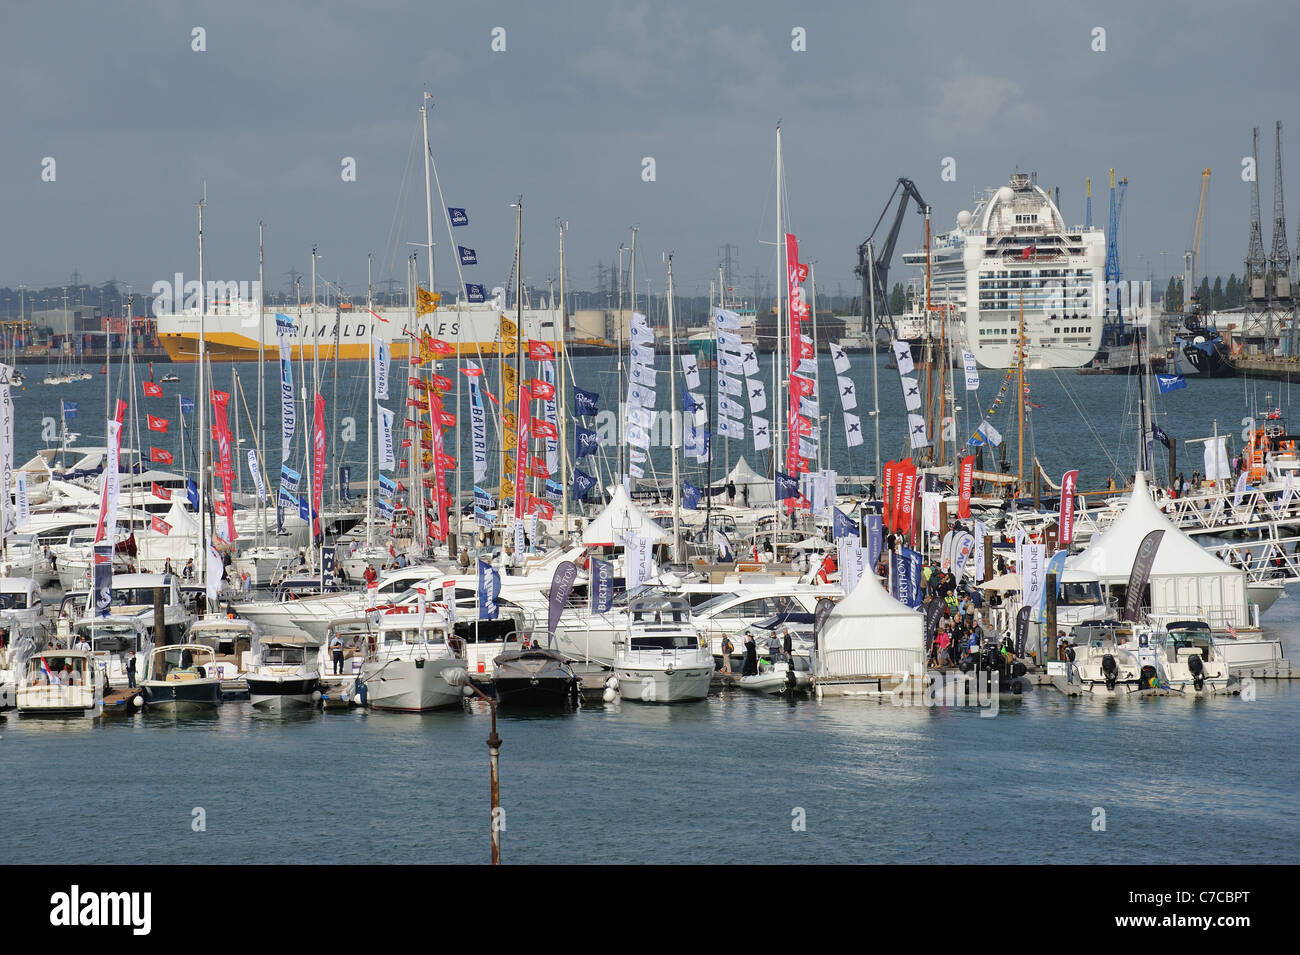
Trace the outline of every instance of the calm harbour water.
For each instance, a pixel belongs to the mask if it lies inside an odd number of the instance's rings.
[[[500,719],[504,862],[530,862],[1275,863],[1300,861],[1300,822],[1291,805],[1299,783],[1294,730],[1300,711],[1300,686],[1257,680],[1257,699],[1068,701],[1048,687],[984,719],[977,708],[907,708],[856,700],[786,702],[727,691],[699,703],[662,707],[625,703],[542,717]],[[214,718],[175,719],[149,714],[95,721],[0,718],[0,863],[486,862],[489,856],[488,715],[483,707],[419,716],[359,712],[271,718],[242,703],[224,705]],[[1080,465],[1088,487],[1110,476],[1106,457],[1070,405],[1067,387],[1116,457],[1133,455],[1132,426],[1123,412],[1128,379],[1034,373],[1037,448],[1050,473]],[[1182,438],[1207,435],[1215,418],[1240,430],[1248,384],[1192,381],[1190,389],[1162,398],[1166,430]],[[1288,658],[1300,655],[1300,599],[1293,589],[1263,618],[1266,627],[1283,635]],[[19,401],[18,460],[39,443],[39,421],[23,403],[45,408],[54,389],[30,384]],[[881,368],[885,458],[897,455],[897,375]],[[62,395],[77,401],[88,443],[103,409],[103,379]],[[868,446],[837,467],[859,474]],[[206,832],[192,831],[194,808],[205,810]],[[1093,831],[1096,807],[1105,811],[1106,831]],[[806,815],[806,832],[791,829],[798,809]],[[855,377],[861,381],[866,357],[854,356]]]

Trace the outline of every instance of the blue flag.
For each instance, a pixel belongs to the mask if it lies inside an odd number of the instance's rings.
[[[562,499],[564,491],[563,487],[559,482],[552,479],[546,479],[544,487],[545,496],[557,500]]]
[[[199,502],[198,497],[198,490],[197,486],[193,480],[186,479],[186,491],[187,501],[197,511]]]
[[[457,246],[460,259],[460,264],[463,266],[477,265],[476,251],[473,249],[461,246]]]
[[[687,386],[684,383],[681,387],[682,395],[683,411],[687,413],[694,413],[701,407],[692,395]]]
[[[797,479],[783,472],[777,471],[775,475],[775,496],[776,500],[781,500],[795,498],[799,496]]]
[[[339,486],[340,496],[343,501],[350,501],[351,466],[340,466],[339,471]]]
[[[588,391],[575,387],[573,391],[574,403],[574,414],[580,416],[595,416],[598,412],[599,393]]]
[[[896,599],[907,606],[915,609],[920,606],[922,597],[921,590],[921,554],[906,548],[901,548],[891,554],[890,560],[891,568],[891,590]]]
[[[575,467],[572,482],[572,495],[575,500],[582,501],[590,490],[595,487],[598,482],[596,478]]]
[[[500,575],[489,562],[479,559],[477,567],[478,584],[477,588],[478,610],[478,620],[493,620],[498,618],[499,612]]]
[[[474,518],[476,525],[489,528],[493,526],[492,518],[488,511],[480,506],[475,505],[474,510]]]
[[[297,507],[297,497],[284,486],[282,484],[279,488],[277,507]]]
[[[593,557],[590,561],[590,573],[589,592],[591,613],[606,613],[611,610],[613,601],[613,562],[598,559]]]
[[[304,520],[309,520],[309,510],[307,498],[304,496],[298,496],[299,517]]]
[[[481,284],[469,283],[465,284],[467,301],[471,303],[481,303],[485,301],[485,293],[484,288]]]
[[[1172,375],[1156,374],[1159,393],[1164,394],[1173,391],[1186,388],[1187,384],[1185,376],[1178,374]]]
[[[193,414],[195,409],[194,403],[193,399],[182,396],[180,400],[180,409],[182,414]]]
[[[683,481],[683,504],[686,509],[696,510],[702,494],[701,489],[687,481]]]
[[[475,485],[473,492],[474,502],[475,506],[483,508],[485,510],[492,510],[494,507],[494,501],[490,494],[480,486]]]
[[[461,208],[448,207],[448,214],[452,227],[467,226],[469,221],[465,209]]]
[[[396,484],[394,480],[381,474],[377,476],[378,494],[381,501],[386,500],[391,502],[396,490]]]
[[[595,454],[599,446],[599,440],[597,431],[580,427],[575,427],[575,458],[581,458]]]
[[[833,532],[832,536],[835,541],[845,538],[859,540],[859,527],[837,507],[833,507]]]
[[[883,519],[881,514],[867,514],[863,522],[866,535],[869,565],[873,572],[879,560],[883,547]]]
[[[301,479],[301,474],[285,465],[282,465],[281,472],[282,470],[281,484],[294,494],[299,491]]]
[[[62,409],[62,413],[65,420],[77,417],[78,405],[76,402],[61,401]]]

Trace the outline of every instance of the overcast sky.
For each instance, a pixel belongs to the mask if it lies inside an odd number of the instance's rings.
[[[539,287],[557,273],[555,220],[569,220],[568,271],[576,287],[592,287],[597,260],[610,263],[638,225],[641,276],[663,288],[662,251],[673,250],[679,292],[706,293],[724,242],[735,246],[737,285],[751,291],[754,269],[773,275],[775,126],[782,122],[791,223],[823,293],[852,292],[856,246],[876,220],[898,175],[911,176],[945,229],[979,189],[1002,184],[1017,167],[1060,191],[1067,222],[1083,221],[1084,177],[1092,176],[1094,222],[1105,225],[1107,168],[1129,178],[1120,253],[1132,278],[1181,270],[1204,166],[1213,167],[1203,252],[1209,274],[1243,271],[1249,198],[1240,173],[1252,126],[1261,126],[1260,180],[1266,250],[1271,244],[1274,120],[1283,120],[1291,203],[1288,227],[1293,254],[1300,220],[1299,7],[1293,3],[814,3],[767,2],[425,3],[166,2],[48,3],[6,0],[0,43],[0,217],[0,284],[63,284],[75,268],[91,283],[114,277],[141,290],[178,271],[196,274],[196,202],[206,179],[208,277],[229,280],[256,278],[258,220],[267,222],[267,286],[286,288],[289,268],[309,271],[311,246],[320,246],[320,274],[364,295],[367,253],[374,252],[376,280],[404,276],[402,258],[424,237],[423,176],[411,163],[423,90],[435,95],[429,130],[447,205],[467,207],[471,224],[455,237],[479,254],[464,278],[492,287],[509,276],[516,195],[524,196],[524,276]],[[445,224],[435,221],[440,287],[453,285]],[[920,218],[910,214],[900,245],[920,247]],[[356,182],[341,178],[344,156],[356,159]],[[795,27],[806,30],[806,53],[790,48]],[[956,182],[940,179],[945,156],[956,162]],[[642,181],[643,157],[655,158],[655,182]],[[55,159],[55,182],[41,181],[44,157]],[[192,51],[194,28],[205,30],[206,52]],[[491,50],[495,27],[505,29],[505,52]],[[1105,52],[1092,51],[1096,27],[1105,29]]]

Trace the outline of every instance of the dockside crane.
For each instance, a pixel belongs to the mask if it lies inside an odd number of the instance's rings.
[[[1212,170],[1208,167],[1203,171],[1200,195],[1195,220],[1191,248],[1184,253],[1185,267],[1183,282],[1183,311],[1190,313],[1198,310],[1191,305],[1196,294],[1200,251],[1203,231],[1203,225],[1208,189]]]
[[[858,247],[858,264],[855,268],[855,273],[862,281],[862,306],[864,316],[870,316],[869,295],[875,295],[880,305],[876,318],[877,324],[886,324],[892,337],[897,337],[892,314],[889,310],[888,291],[888,275],[893,254],[901,228],[909,198],[914,201],[919,214],[928,216],[930,208],[921,196],[913,181],[905,177],[899,177],[894,188],[870,234]],[[868,249],[887,214],[896,195],[900,198],[894,218],[884,241],[873,246],[876,250],[873,268],[868,267]],[[875,289],[869,289],[869,276],[874,271]],[[873,327],[869,332],[874,336],[877,329]]]
[[[1118,236],[1120,219],[1127,186],[1127,177],[1121,179],[1117,185],[1113,167],[1110,171],[1110,198],[1105,275],[1108,290],[1114,289],[1114,313],[1112,317],[1109,298],[1106,304],[1102,342],[1103,346],[1124,345],[1124,327],[1120,286],[1121,275],[1118,252]]]

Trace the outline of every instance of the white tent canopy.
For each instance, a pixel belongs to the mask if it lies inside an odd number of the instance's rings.
[[[1214,556],[1177,527],[1156,505],[1149,494],[1144,474],[1138,472],[1128,501],[1119,517],[1101,534],[1093,538],[1085,550],[1068,561],[1068,568],[1096,575],[1104,587],[1127,585],[1139,546],[1150,531],[1165,530],[1153,563],[1150,579],[1151,609],[1154,613],[1204,615],[1213,626],[1246,625],[1249,621],[1245,573]]]
[[[914,667],[925,667],[924,620],[922,614],[909,608],[887,593],[875,573],[866,573],[848,596],[838,603],[829,614],[818,636],[818,655],[816,673],[819,678],[868,677],[880,676],[891,677],[912,672]]]
[[[624,487],[620,485],[616,488],[608,505],[589,522],[583,533],[583,543],[592,546],[608,546],[621,545],[623,538],[631,534],[648,538],[655,543],[665,540],[671,536],[668,531],[653,522],[650,516],[630,499]]]
[[[737,489],[737,497],[740,502],[744,500],[744,487],[749,489],[748,500],[749,506],[769,506],[775,503],[774,488],[772,478],[763,476],[754,471],[742,455],[721,484],[725,488],[728,482],[734,483]]]

